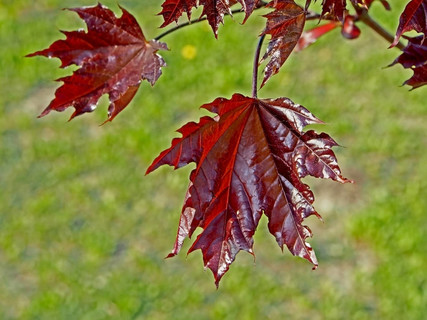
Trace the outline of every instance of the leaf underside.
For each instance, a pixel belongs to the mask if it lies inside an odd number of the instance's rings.
[[[134,17],[123,8],[121,17],[117,19],[112,11],[98,3],[98,6],[70,9],[78,14],[85,22],[87,26],[87,32],[82,30],[69,32],[63,32],[67,39],[56,41],[47,49],[30,54],[29,57],[36,56],[55,57],[61,60],[61,69],[73,64],[81,67],[70,76],[58,79],[64,83],[56,92],[53,100],[40,116],[47,115],[51,110],[62,111],[71,106],[75,108],[70,120],[76,116],[95,110],[99,98],[104,94],[108,94],[110,102],[107,121],[110,121],[127,106],[136,93],[142,80],[147,80],[153,86],[161,74],[161,67],[165,66],[164,60],[157,54],[157,50],[167,50],[167,46],[163,43],[155,41],[146,41],[142,31]]]
[[[303,129],[307,124],[322,123],[306,109],[286,98],[270,99],[256,99],[236,94],[229,100],[221,97],[202,107],[218,115],[214,118],[204,116],[198,123],[190,122],[178,130],[183,137],[173,139],[171,147],[161,153],[147,170],[147,174],[165,164],[178,168],[193,162],[197,164],[190,176],[190,183],[182,211],[175,245],[169,256],[178,254],[186,237],[190,237],[198,227],[204,229],[194,242],[189,252],[199,249],[202,251],[205,266],[214,272],[216,286],[229,268],[237,253],[242,250],[253,253],[253,236],[263,213],[269,218],[268,228],[280,247],[286,245],[292,254],[305,258],[316,267],[318,263],[314,252],[305,239],[311,235],[310,229],[303,224],[303,220],[312,215],[319,216],[313,206],[314,197],[309,187],[300,180],[307,175],[320,178],[328,178],[342,183],[351,182],[342,176],[335,156],[331,148],[337,145],[335,141],[325,133],[318,134],[311,130],[304,133]]]

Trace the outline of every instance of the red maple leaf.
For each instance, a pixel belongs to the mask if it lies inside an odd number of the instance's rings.
[[[277,73],[288,58],[297,44],[302,34],[305,22],[305,11],[292,0],[277,0],[269,3],[266,7],[272,7],[276,9],[263,17],[267,17],[267,23],[262,35],[270,34],[271,38],[265,54],[262,59],[261,62],[269,58],[270,59],[265,68],[265,75],[261,87],[268,81],[270,77]]]
[[[183,137],[173,139],[171,147],[161,153],[147,170],[147,174],[164,164],[179,168],[192,162],[196,163],[196,169],[190,174],[190,183],[180,219],[177,238],[170,256],[174,256],[179,252],[186,237],[192,235],[198,226],[204,229],[194,242],[189,252],[201,249],[205,266],[212,270],[217,285],[241,249],[253,254],[253,236],[263,213],[269,218],[268,228],[281,248],[286,245],[292,254],[302,257],[313,263],[316,268],[318,263],[313,250],[305,240],[311,235],[310,229],[302,224],[304,219],[311,215],[319,215],[313,207],[314,197],[308,186],[300,180],[308,175],[320,178],[327,178],[344,183],[350,181],[342,177],[336,158],[331,148],[337,145],[335,141],[325,133],[318,134],[313,131],[304,132],[303,129],[307,124],[322,123],[306,109],[286,98],[272,99],[255,99],[236,94],[229,100],[220,98],[201,107],[217,114],[216,118],[206,117],[201,118],[199,123],[190,122],[178,130]]]
[[[136,93],[142,80],[147,80],[153,86],[161,74],[161,67],[165,66],[165,62],[156,52],[160,50],[167,50],[167,46],[163,43],[152,40],[148,42],[134,17],[123,8],[121,17],[117,19],[112,11],[98,3],[98,6],[70,9],[78,14],[87,24],[88,32],[82,30],[69,32],[63,32],[67,39],[56,41],[47,49],[30,54],[29,57],[40,55],[48,57],[57,57],[62,61],[61,69],[74,64],[81,67],[70,76],[58,79],[64,83],[56,92],[53,100],[40,116],[46,116],[51,110],[62,111],[71,106],[75,108],[70,120],[76,116],[94,110],[100,97],[104,94],[108,94],[110,101],[107,122],[111,120],[128,105]]]
[[[185,12],[190,21],[192,9],[201,4],[203,7],[201,18],[205,15],[216,37],[219,24],[223,23],[224,15],[232,15],[230,7],[237,3],[240,3],[245,14],[244,23],[253,11],[260,0],[165,0],[162,6],[162,10],[159,14],[163,16],[164,22],[160,27],[164,27],[175,21],[176,23],[180,17]]]
[[[394,41],[390,47],[396,46],[399,40],[403,33],[413,30],[424,34],[425,38],[427,34],[427,0],[411,0],[405,8],[402,14],[401,14],[399,23],[395,37]]]
[[[178,20],[185,11],[187,15],[189,21],[191,18],[191,12],[194,7],[197,7],[198,0],[166,0],[162,5],[162,11],[158,14],[163,16],[164,21],[161,27],[165,27],[174,21],[177,22]]]

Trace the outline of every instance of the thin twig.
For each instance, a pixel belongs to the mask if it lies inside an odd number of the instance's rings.
[[[388,42],[393,43],[395,37],[391,34],[380,25],[370,16],[366,10],[364,10],[359,17],[360,20],[372,29],[382,37],[388,41]],[[398,49],[402,50],[406,47],[403,43],[399,41],[396,46]]]
[[[385,29],[369,15],[368,9],[361,7],[360,7],[356,5],[352,2],[352,4],[357,14],[357,19],[361,21],[386,40],[392,44],[394,40],[394,36],[391,34]],[[405,46],[402,42],[399,41],[396,46],[398,49],[402,50],[406,47]]]
[[[253,98],[257,98],[258,77],[258,73],[259,61],[260,53],[263,41],[264,41],[265,35],[265,34],[261,36],[258,42],[257,47],[254,58],[253,70],[252,83],[252,96]]]

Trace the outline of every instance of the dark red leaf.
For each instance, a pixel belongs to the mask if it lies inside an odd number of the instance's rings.
[[[175,21],[176,23],[184,11],[190,21],[191,17],[191,12],[193,8],[197,6],[197,0],[166,0],[162,5],[162,10],[159,14],[163,16],[164,22],[160,27],[164,27]]]
[[[209,23],[216,37],[217,37],[217,33],[219,24],[223,22],[224,15],[227,14],[231,15],[231,11],[229,3],[225,1],[219,0],[199,0],[200,5],[204,5],[203,6],[202,16],[206,16]],[[233,0],[233,5],[235,2]]]
[[[344,20],[342,27],[341,32],[344,37],[348,39],[354,39],[358,38],[361,32],[359,28],[356,26],[355,21],[355,17],[350,15],[347,15]]]
[[[394,41],[391,46],[392,47],[396,46],[399,40],[403,33],[414,30],[424,34],[424,38],[427,34],[427,0],[411,0],[405,8],[402,14],[401,13],[399,24]]]
[[[163,9],[160,13],[164,18],[164,22],[160,27],[165,27],[174,21],[176,22],[184,12],[187,14],[189,21],[190,19],[192,9],[198,5],[203,5],[203,10],[201,17],[205,16],[213,30],[216,37],[219,24],[223,22],[224,14],[232,14],[230,7],[237,3],[240,3],[246,15],[244,21],[250,16],[259,1],[260,0],[166,0],[162,5]]]
[[[217,114],[216,118],[202,117],[199,123],[188,123],[178,130],[183,136],[173,140],[170,148],[162,152],[148,169],[147,174],[165,164],[178,168],[192,162],[196,163],[196,169],[191,173],[190,182],[182,212],[176,241],[170,256],[178,254],[186,237],[191,237],[198,226],[204,229],[194,242],[189,252],[201,249],[205,265],[212,270],[217,285],[241,249],[253,254],[253,236],[263,213],[269,218],[268,229],[282,248],[285,244],[292,254],[303,257],[317,266],[317,260],[313,250],[305,240],[311,235],[309,228],[303,225],[303,220],[311,215],[319,215],[313,207],[314,197],[308,186],[300,180],[308,175],[320,178],[327,178],[344,183],[350,181],[342,177],[336,158],[331,148],[338,144],[325,133],[318,134],[313,131],[304,132],[303,129],[307,124],[322,123],[306,109],[286,98],[272,99],[255,99],[236,94],[229,100],[221,97],[202,107]]]
[[[423,65],[423,66],[411,69],[415,72],[411,78],[403,83],[412,86],[412,89],[415,89],[427,84],[427,65]]]
[[[337,18],[338,20],[343,21],[344,19],[344,15],[346,8],[346,0],[323,0],[322,3],[322,11],[321,15],[324,16],[328,15],[329,16],[333,18]]]
[[[391,7],[389,3],[387,2],[389,1],[384,0],[380,0],[385,9],[389,11],[391,10]],[[375,0],[364,0],[365,3],[368,8],[370,8],[372,4]]]
[[[267,50],[261,61],[263,61],[269,58],[270,59],[265,68],[265,74],[261,87],[267,82],[269,78],[278,72],[280,68],[288,58],[291,53],[297,44],[302,34],[305,22],[305,11],[292,0],[277,0],[269,3],[267,7],[274,7],[274,11],[264,16],[267,18],[267,25],[262,35],[271,34],[271,39],[268,45]]]
[[[384,0],[380,0],[385,9],[389,11],[391,10],[391,7],[389,3],[387,2],[389,1]]]
[[[245,13],[245,17],[244,22],[247,20],[257,6],[259,4],[260,0],[237,0],[241,5]]]
[[[320,37],[339,26],[340,24],[336,22],[330,22],[325,24],[304,32],[298,41],[296,48],[295,46],[295,51],[300,51],[304,49],[318,40]]]
[[[423,66],[427,63],[427,42],[422,35],[414,38],[408,38],[408,45],[403,49],[403,53],[390,65],[393,65],[399,63],[405,68],[411,68]]]
[[[29,57],[39,55],[59,58],[62,62],[61,69],[74,64],[81,67],[71,75],[57,80],[65,83],[55,92],[55,98],[43,112],[40,116],[46,116],[51,110],[62,111],[73,105],[75,110],[70,119],[86,112],[92,112],[95,108],[100,97],[104,94],[108,94],[110,101],[107,121],[111,121],[115,116],[127,106],[136,93],[142,80],[146,80],[153,85],[161,74],[161,67],[165,66],[165,62],[156,52],[160,50],[166,50],[167,46],[163,43],[155,41],[147,41],[135,18],[125,10],[120,18],[116,18],[113,12],[99,3],[98,6],[70,9],[75,12],[87,23],[88,32],[82,30],[69,32],[63,32],[67,39],[56,41],[47,49],[28,55]]]
[[[427,40],[423,35],[416,37],[412,38],[408,38],[408,45],[403,49],[403,53],[390,65],[401,64],[405,68],[410,68],[414,71],[414,75],[408,80],[404,84],[412,85],[413,89],[423,86],[427,83]]]

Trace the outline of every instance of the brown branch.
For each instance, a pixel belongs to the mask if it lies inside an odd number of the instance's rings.
[[[368,26],[378,34],[389,42],[393,44],[394,38],[395,37],[391,34],[380,25],[368,14],[367,10],[364,10],[360,16],[359,14],[359,20],[366,24]],[[399,41],[396,46],[398,49],[402,50],[406,47],[403,43]]]
[[[259,60],[261,48],[265,37],[265,34],[261,36],[258,42],[257,47],[254,58],[253,68],[252,85],[252,96],[253,98],[257,98],[258,75],[259,61]]]
[[[354,3],[352,3],[355,10],[356,11],[358,20],[362,21],[364,24],[368,26],[374,31],[386,40],[391,44],[394,40],[394,36],[385,29],[376,21],[369,15],[368,10],[368,9],[361,7],[356,6]],[[402,50],[406,47],[405,46],[402,42],[399,41],[396,46],[398,49]]]

